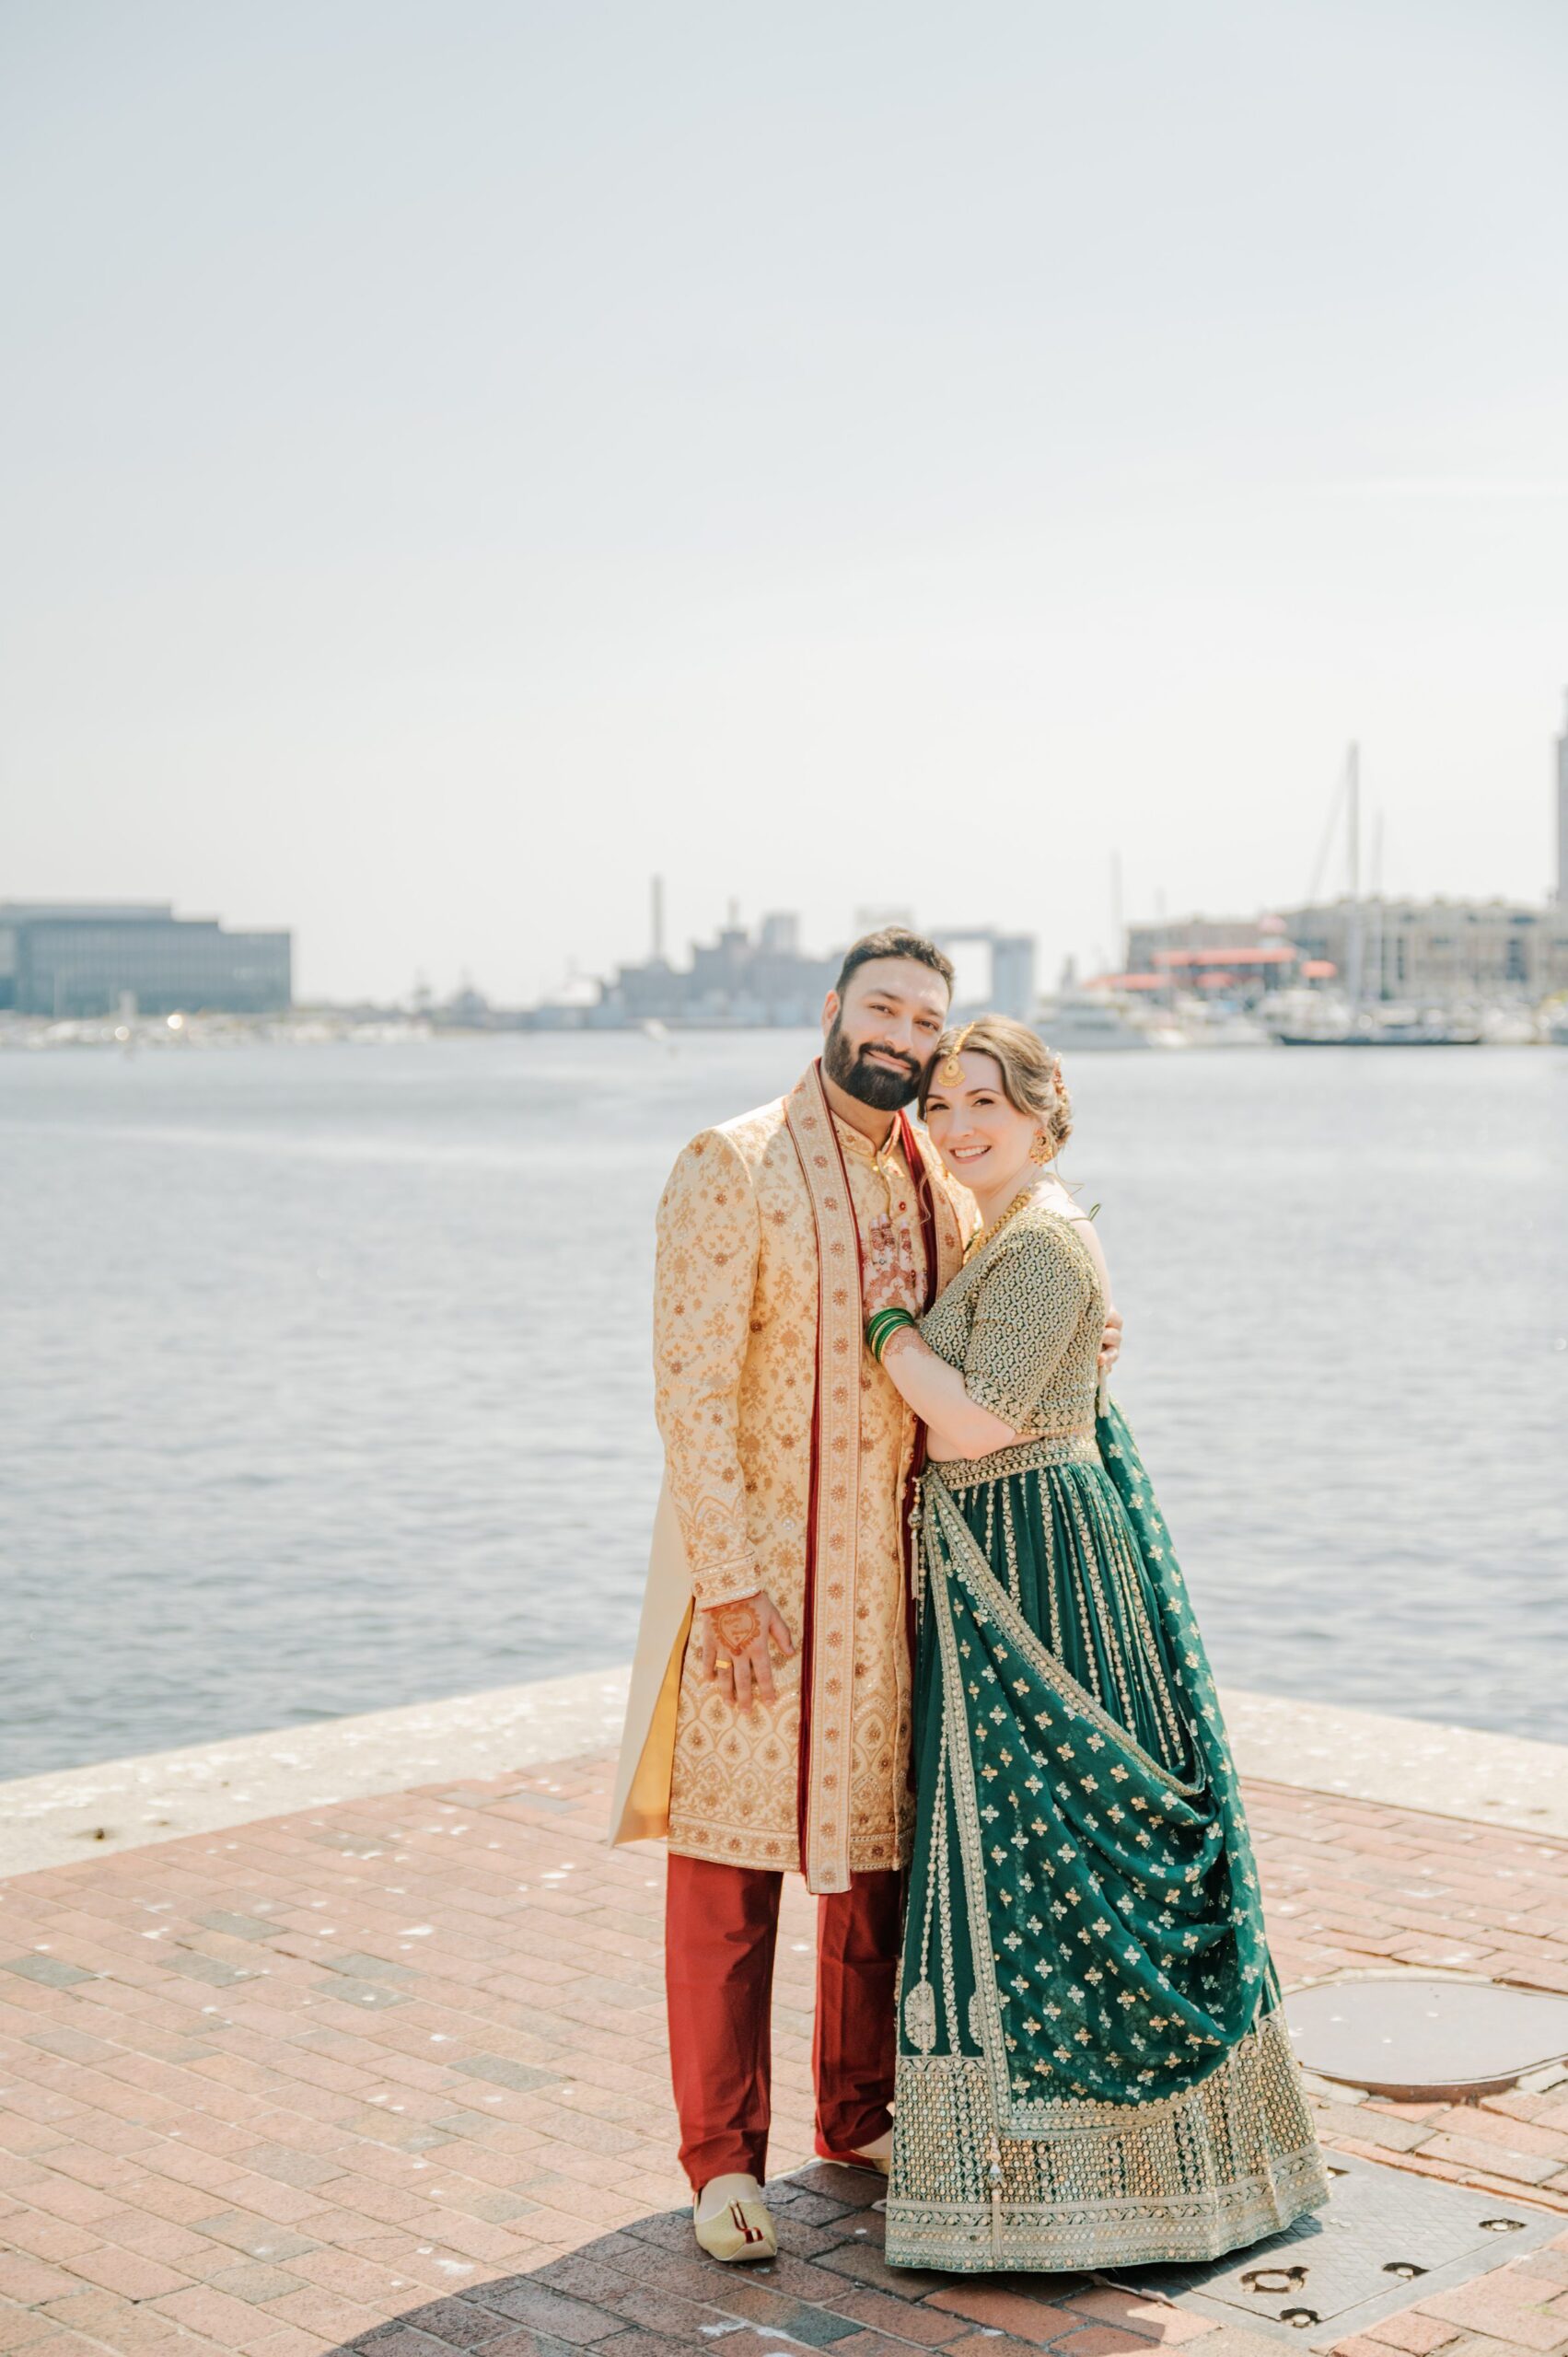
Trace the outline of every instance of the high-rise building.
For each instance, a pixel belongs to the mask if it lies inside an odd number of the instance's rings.
[[[982,925],[945,926],[935,929],[930,938],[947,955],[959,954],[954,993],[954,1007],[968,1016],[989,1010],[1028,1022],[1036,1002],[1036,939],[1031,935],[1002,934],[994,926]],[[963,961],[964,951],[982,951],[988,963],[987,980],[981,985],[975,967]]]
[[[1033,1011],[1036,998],[1036,941],[1031,935],[995,935],[992,945],[992,998],[995,1010],[1027,1022]]]
[[[215,920],[178,919],[168,903],[0,903],[0,1008],[59,1019],[104,1016],[129,1001],[144,1015],[164,1015],[177,1011],[263,1013],[285,1009],[291,1001],[291,935],[285,931],[228,933]]]

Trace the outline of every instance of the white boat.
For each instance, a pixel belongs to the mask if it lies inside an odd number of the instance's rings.
[[[1423,1011],[1393,1005],[1352,1008],[1340,1002],[1329,1002],[1306,1019],[1277,1021],[1272,1029],[1272,1037],[1280,1045],[1360,1048],[1473,1046],[1482,1044],[1482,1032],[1479,1022],[1453,1016],[1439,1009]]]
[[[1534,1008],[1524,1005],[1503,1004],[1481,1008],[1477,1016],[1484,1044],[1491,1046],[1521,1046],[1540,1044],[1551,1038],[1549,1024]],[[1568,1029],[1563,1036],[1568,1040]]]
[[[1032,1019],[1033,1027],[1053,1051],[1074,1053],[1100,1050],[1121,1051],[1185,1044],[1180,1034],[1165,1026],[1150,1026],[1133,1019],[1131,1010],[1109,993],[1067,989],[1040,999]]]
[[[1184,1044],[1194,1049],[1255,1049],[1272,1046],[1272,1034],[1267,1025],[1255,1015],[1232,1005],[1221,1006],[1202,1002],[1195,994],[1184,994],[1165,1019],[1182,1035]]]

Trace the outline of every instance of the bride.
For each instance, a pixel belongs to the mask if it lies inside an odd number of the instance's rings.
[[[920,1514],[915,1746],[917,1825],[904,1938],[887,2253],[892,2264],[955,2270],[1088,2269],[1214,2257],[1273,2234],[1328,2198],[1325,2174],[1289,2044],[1244,1816],[1206,1657],[1161,1516],[1124,1421],[1097,1392],[1097,1359],[1109,1292],[1099,1239],[1051,1168],[1071,1124],[1059,1063],[1024,1025],[989,1016],[945,1037],[921,1092],[929,1133],[951,1172],[973,1191],[984,1223],[962,1271],[918,1321],[891,1267],[866,1269],[866,1341],[930,1434]]]

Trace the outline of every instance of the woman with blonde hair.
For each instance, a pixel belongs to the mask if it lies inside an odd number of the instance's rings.
[[[1059,1062],[1025,1026],[993,1015],[944,1036],[920,1094],[931,1138],[951,1173],[972,1191],[983,1220],[960,1274],[918,1319],[893,1266],[865,1270],[866,1342],[929,1433],[919,1520],[915,1846],[905,1928],[887,2254],[893,2264],[956,2270],[1089,2269],[1214,2257],[1274,2234],[1327,2198],[1326,2176],[1291,2052],[1246,1825],[1210,1671],[1167,1532],[1124,1421],[1098,1389],[1097,1361],[1110,1289],[1099,1239],[1054,1170],[1072,1121]]]

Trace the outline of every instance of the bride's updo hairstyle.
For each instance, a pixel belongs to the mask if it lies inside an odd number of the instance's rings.
[[[999,1067],[1004,1094],[1016,1109],[1038,1119],[1054,1160],[1067,1142],[1073,1129],[1071,1098],[1063,1080],[1060,1060],[1027,1025],[1006,1016],[989,1014],[965,1026],[947,1028],[919,1086],[918,1101],[922,1117],[925,1115],[927,1098],[944,1064],[958,1051],[992,1057]]]

